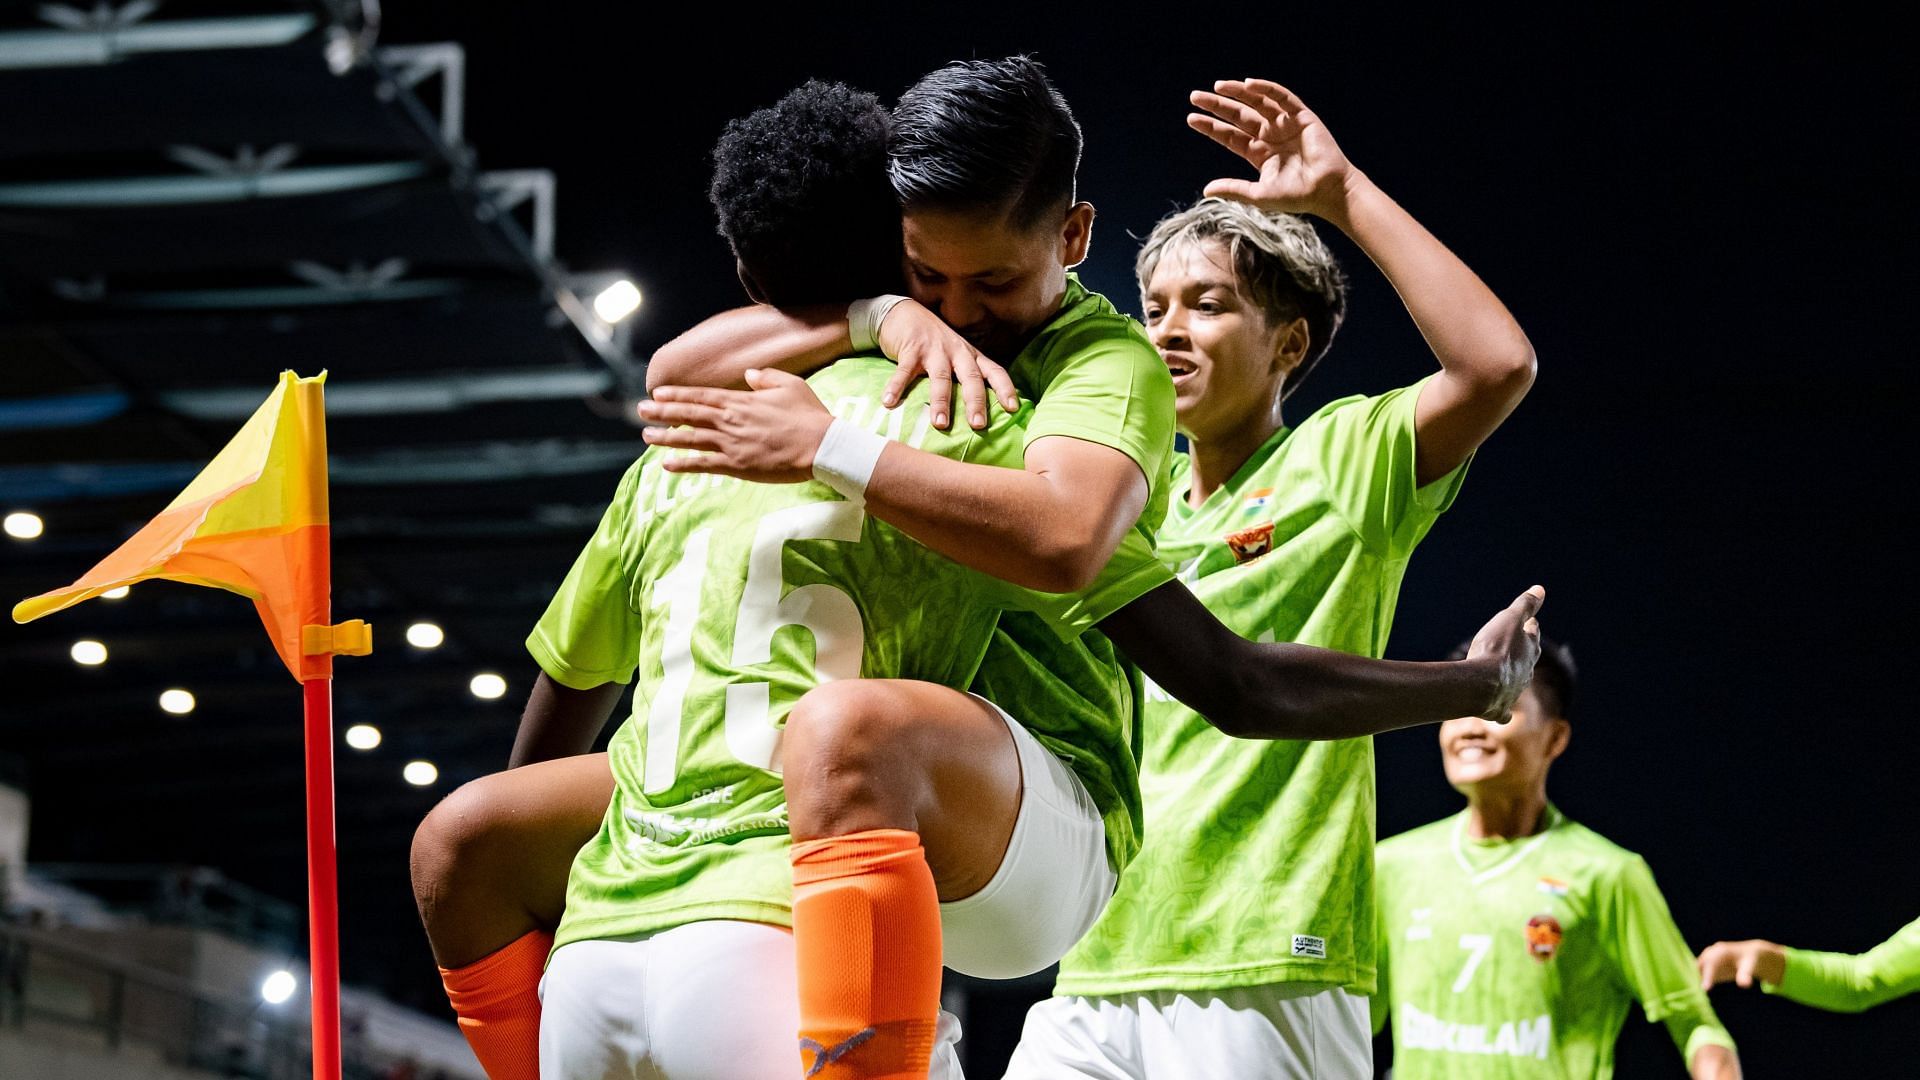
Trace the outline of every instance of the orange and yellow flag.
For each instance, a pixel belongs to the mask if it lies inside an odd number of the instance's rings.
[[[330,628],[329,516],[323,388],[326,375],[303,379],[287,370],[275,390],[213,461],[155,518],[73,584],[18,603],[11,614],[21,624],[93,598],[113,588],[155,578],[221,588],[252,599],[283,662],[298,681],[331,677],[333,653],[366,653],[365,625],[357,622]]]

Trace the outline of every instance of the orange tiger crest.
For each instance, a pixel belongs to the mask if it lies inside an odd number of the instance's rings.
[[[1224,539],[1234,557],[1236,564],[1244,564],[1267,553],[1271,548],[1274,525],[1270,522],[1230,534]]]
[[[1538,962],[1545,963],[1553,958],[1563,940],[1563,927],[1552,914],[1539,914],[1529,919],[1525,933],[1529,954]]]

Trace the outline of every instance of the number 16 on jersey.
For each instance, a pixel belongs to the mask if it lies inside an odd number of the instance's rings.
[[[747,571],[733,620],[731,662],[736,670],[770,662],[775,633],[784,626],[805,626],[815,642],[814,675],[819,682],[859,676],[865,635],[857,606],[842,588],[819,582],[786,591],[781,564],[785,544],[799,540],[860,541],[866,517],[861,503],[838,501],[799,504],[763,516],[749,548]],[[675,784],[686,698],[696,673],[691,651],[713,547],[712,529],[701,529],[688,536],[679,562],[650,589],[649,609],[666,611],[661,659],[663,678],[649,710],[643,790],[649,795],[665,791]],[[744,764],[779,773],[781,730],[770,722],[770,685],[764,681],[729,683],[725,693],[724,735],[729,751]]]

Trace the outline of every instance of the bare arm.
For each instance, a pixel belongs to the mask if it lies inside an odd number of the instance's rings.
[[[886,444],[863,497],[869,512],[959,563],[1026,588],[1070,593],[1091,584],[1142,512],[1149,488],[1139,465],[1119,450],[1074,438],[1057,436],[1038,439],[1027,449],[1023,471],[958,462],[896,442]],[[832,418],[803,380],[786,373],[757,372],[752,393],[681,386],[667,387],[641,407],[641,415],[654,424],[690,426],[646,428],[648,443],[706,453],[667,459],[668,471],[718,473],[760,482],[800,482],[812,478],[813,458]]]
[[[1545,594],[1536,588],[1523,595],[1477,635],[1468,659],[1456,662],[1423,663],[1377,660],[1304,645],[1250,642],[1220,623],[1182,584],[1171,583],[1154,590],[1103,621],[1099,628],[1151,679],[1226,734],[1246,738],[1318,740],[1352,738],[1470,715],[1505,721],[1529,679],[1538,651],[1536,613]]]
[[[649,393],[668,385],[743,389],[749,370],[774,369],[803,376],[854,352],[846,308],[836,304],[779,310],[765,305],[722,312],[680,335],[656,352],[647,369]],[[892,408],[922,373],[930,379],[929,395],[935,428],[949,429],[953,386],[957,381],[971,427],[986,428],[988,395],[996,396],[1008,413],[1019,409],[1019,395],[1006,369],[977,351],[928,309],[911,300],[903,300],[888,311],[876,338],[879,351],[900,366],[887,388],[883,402]]]
[[[844,305],[824,305],[782,309],[766,305],[755,305],[722,312],[687,330],[656,351],[647,367],[647,387],[650,392],[668,384],[745,389],[745,372],[750,369],[775,369],[804,375],[853,352]]]
[[[1693,1055],[1689,1069],[1692,1080],[1741,1080],[1742,1070],[1736,1053],[1724,1046],[1709,1044],[1700,1047]]]
[[[594,740],[605,725],[625,689],[621,683],[611,682],[583,690],[566,687],[543,672],[537,678],[522,717],[508,764],[510,769],[541,761],[589,753]]]
[[[1116,449],[1058,435],[1037,440],[1027,451],[1024,471],[958,462],[892,442],[883,452],[866,497],[869,511],[936,551],[974,569],[1021,586],[1049,592],[1073,592],[1091,585],[1144,508],[1149,488],[1137,464]]]
[[[1356,171],[1342,215],[1331,219],[1365,251],[1394,285],[1443,370],[1423,388],[1416,408],[1417,482],[1423,487],[1453,471],[1506,420],[1532,385],[1537,363],[1529,340],[1500,300],[1464,263],[1372,182]]]
[[[1400,296],[1443,370],[1423,389],[1415,417],[1418,439],[1417,482],[1424,486],[1455,470],[1511,413],[1532,385],[1537,362],[1530,342],[1508,310],[1474,272],[1348,160],[1317,115],[1287,88],[1266,80],[1216,82],[1215,93],[1195,92],[1192,102],[1207,112],[1190,115],[1188,123],[1261,170],[1258,181],[1222,179],[1207,186],[1206,194],[1248,202],[1265,209],[1316,214],[1341,229],[1375,262]]]

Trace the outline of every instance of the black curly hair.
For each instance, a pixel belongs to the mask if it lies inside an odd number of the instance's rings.
[[[838,302],[902,290],[900,212],[887,175],[888,113],[875,95],[840,84],[811,80],[787,94],[773,105],[729,122],[713,152],[714,172],[708,195],[718,215],[718,228],[765,301],[780,305]]]

